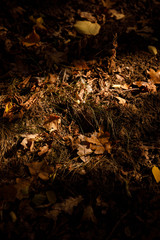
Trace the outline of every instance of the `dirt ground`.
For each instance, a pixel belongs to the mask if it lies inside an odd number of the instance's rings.
[[[8,1],[2,0],[0,8],[0,148],[0,239],[16,239],[56,239],[67,240],[71,239],[124,240],[156,240],[160,239],[160,127],[160,65],[159,61],[160,47],[160,19],[159,15],[160,5],[158,1],[150,0],[133,1],[83,0],[53,1],[49,0],[41,2],[37,0]]]

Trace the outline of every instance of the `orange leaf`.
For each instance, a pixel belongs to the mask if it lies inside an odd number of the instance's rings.
[[[153,165],[152,172],[154,177],[157,183],[159,183],[160,181],[160,171],[158,167],[154,166]]]

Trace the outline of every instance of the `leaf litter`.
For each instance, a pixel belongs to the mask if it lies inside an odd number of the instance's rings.
[[[76,2],[62,3],[62,7],[57,3],[53,6],[47,1],[48,8],[37,6],[36,11],[31,9],[30,5],[16,6],[10,13],[16,23],[13,27],[6,14],[6,25],[3,19],[0,29],[0,44],[6,48],[0,54],[2,60],[0,74],[0,104],[1,130],[0,134],[1,148],[1,184],[0,188],[1,216],[0,230],[7,239],[16,237],[32,239],[36,237],[43,238],[48,233],[47,239],[71,237],[85,239],[89,231],[91,240],[96,236],[107,239],[132,237],[136,239],[146,238],[144,231],[146,220],[148,224],[149,239],[155,239],[150,222],[156,225],[159,219],[159,214],[154,212],[158,205],[159,181],[159,151],[160,147],[159,138],[159,65],[158,60],[159,48],[155,40],[148,40],[156,31],[155,26],[150,24],[149,9],[144,3],[139,7],[139,3],[133,4],[124,2],[119,5],[118,1],[104,1]],[[20,63],[22,71],[12,67],[16,63]],[[133,226],[139,226],[139,221],[143,225],[135,232]],[[128,12],[132,18],[133,24],[128,20]],[[54,223],[53,231],[49,226],[52,220]],[[136,214],[136,218],[132,214],[128,209],[132,209]],[[143,9],[149,21],[143,18]],[[5,71],[11,79],[6,78]],[[135,13],[139,21],[135,20]],[[138,211],[137,204],[142,211]],[[17,230],[13,229],[17,223]],[[7,79],[4,85],[3,79]],[[39,236],[39,228],[42,234]],[[57,11],[52,9],[56,6]],[[156,17],[153,21],[157,22]]]

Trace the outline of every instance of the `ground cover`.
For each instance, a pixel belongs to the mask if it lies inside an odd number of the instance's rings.
[[[0,163],[0,204],[1,208],[0,231],[2,239],[74,239],[156,239],[160,238],[159,226],[160,158],[159,118],[160,104],[159,26],[160,20],[159,16],[160,4],[155,1],[106,1],[53,1],[42,2],[38,1],[31,2],[3,1],[0,11],[0,61],[1,65],[0,74],[0,146],[1,150]]]

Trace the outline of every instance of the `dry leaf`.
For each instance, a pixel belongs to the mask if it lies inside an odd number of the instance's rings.
[[[44,144],[44,146],[39,148],[40,150],[40,152],[38,152],[39,157],[40,156],[48,152],[49,151],[49,147],[47,143],[45,146]]]
[[[113,1],[109,0],[101,0],[101,1],[103,5],[103,7],[107,8],[108,9],[112,7],[112,5],[116,4],[115,3],[115,1],[111,0]]]
[[[26,148],[30,147],[30,151],[32,152],[34,147],[34,141],[38,139],[39,135],[37,134],[28,134],[24,135],[21,135],[22,137],[26,137],[22,140],[21,145],[25,148],[23,149],[28,149]]]
[[[148,48],[149,52],[154,55],[157,55],[158,51],[157,51],[156,47],[149,45]]]
[[[151,69],[148,69],[150,70],[146,72],[150,75],[150,80],[154,82],[156,84],[160,84],[160,70],[157,70],[157,73],[155,70]]]
[[[37,45],[40,41],[40,36],[37,34],[35,29],[33,29],[32,33],[31,33],[25,37],[24,41],[22,41],[23,46],[29,47],[32,46]]]
[[[56,196],[54,191],[47,191],[46,194],[48,200],[51,204],[55,204],[56,200]]]
[[[48,181],[50,179],[49,174],[50,173],[44,172],[43,171],[39,173],[38,176],[41,180],[46,181]]]
[[[26,179],[17,178],[16,180],[16,184],[15,186],[17,190],[17,194],[16,195],[17,199],[21,200],[25,198],[28,198],[29,196],[29,188],[32,181],[32,178]]]
[[[42,162],[38,162],[26,163],[27,167],[28,166],[30,174],[32,175],[36,175],[40,173],[38,172],[40,172],[42,167],[44,163],[43,160]]]
[[[82,220],[86,221],[90,221],[94,223],[98,222],[97,221],[96,217],[95,217],[93,209],[91,205],[90,205],[86,207],[85,207],[82,218]]]
[[[152,172],[154,177],[157,183],[159,183],[160,181],[160,171],[158,167],[154,166],[153,165]]]
[[[99,139],[96,138],[98,137],[96,137],[92,134],[90,138],[88,137],[85,138],[86,141],[93,144],[100,145],[102,144],[100,142]]]
[[[56,221],[59,214],[63,211],[66,213],[70,214],[70,216],[73,212],[74,207],[78,206],[79,203],[83,200],[82,196],[77,196],[79,197],[73,198],[71,197],[65,200],[65,201],[61,203],[57,203],[53,206],[53,210],[47,212],[46,215],[47,217],[51,218],[55,221]]]
[[[58,130],[59,130],[61,122],[61,118],[58,116],[54,114],[52,114],[47,118],[46,119],[44,123],[44,126],[46,129],[47,130],[50,132],[52,132]]]
[[[126,104],[126,100],[120,97],[116,97],[116,99],[118,99],[120,104],[125,105]]]
[[[71,63],[75,66],[76,70],[81,70],[79,71],[84,70],[89,69],[89,68],[85,60],[81,59],[79,60],[75,60]]]
[[[96,154],[103,154],[105,152],[105,148],[102,146],[96,146],[96,150],[93,152]]]
[[[17,221],[17,217],[15,213],[12,211],[10,212],[10,216],[11,218],[13,223],[15,223]]]
[[[46,195],[44,194],[35,194],[32,200],[32,201],[36,206],[40,206],[41,205],[45,202],[46,198]]]
[[[117,19],[115,20],[120,20],[124,18],[126,16],[123,14],[118,12],[114,9],[110,9],[109,12],[111,15],[111,17],[115,17]]]
[[[93,152],[90,148],[89,150],[86,145],[83,145],[79,144],[77,150],[78,150],[77,154],[80,156],[83,156],[91,154]]]
[[[100,30],[101,26],[97,23],[92,23],[89,21],[77,21],[74,25],[74,27],[78,33],[86,35],[94,35],[94,36],[98,34]]]
[[[91,22],[96,22],[96,19],[91,13],[87,12],[80,12],[80,17],[83,18],[84,18]]]

